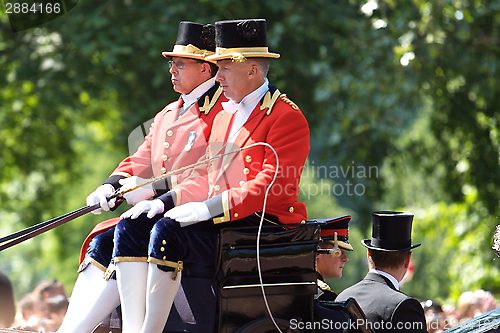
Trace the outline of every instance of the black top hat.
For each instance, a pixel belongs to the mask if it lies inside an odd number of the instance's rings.
[[[197,23],[182,21],[179,25],[177,40],[172,52],[162,52],[163,57],[180,57],[191,58],[199,60],[207,60],[204,58],[215,53],[215,27],[209,24],[205,25]]]
[[[335,240],[335,233],[337,233],[338,246],[342,249],[352,251],[353,247],[348,242],[348,225],[351,218],[350,214],[333,219],[326,220],[327,224],[321,225],[321,240],[335,245],[334,238]]]
[[[266,29],[266,19],[250,19],[248,20],[242,20],[220,21],[215,23],[216,33],[216,50],[215,55],[207,57],[207,60],[213,61],[229,59],[236,61],[243,61],[248,57],[280,58],[280,54],[268,52]]]
[[[372,236],[371,240],[365,239],[361,241],[363,245],[369,249],[393,252],[407,250],[420,246],[422,244],[411,245],[411,233],[412,223],[414,215],[409,213],[388,211],[383,211],[379,212],[374,212],[372,215],[373,223]]]

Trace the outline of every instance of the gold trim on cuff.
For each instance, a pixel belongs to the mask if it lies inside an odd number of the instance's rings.
[[[172,279],[175,280],[177,276],[177,274],[183,270],[183,263],[182,261],[174,262],[165,260],[161,260],[153,257],[149,257],[147,261],[150,263],[156,264],[157,265],[170,267],[175,269],[172,275]]]
[[[80,265],[77,272],[79,273],[85,269],[85,266],[86,268],[88,264],[92,264],[93,265],[99,269],[104,272],[106,272],[106,267],[94,259],[90,257],[86,256]]]
[[[113,260],[114,264],[116,264],[120,262],[147,262],[148,257],[114,257]]]
[[[180,189],[175,188],[171,190],[176,193],[176,199],[175,206],[177,206],[181,205],[181,193],[182,193]]]
[[[131,174],[124,172],[113,172],[110,176],[110,177],[115,176],[123,176],[129,178],[127,177],[131,177]]]
[[[178,175],[173,175],[171,176],[170,177],[170,181],[171,185],[170,187],[171,189],[175,187],[176,185],[177,187],[178,181]]]
[[[104,275],[104,279],[107,280],[109,280],[114,272],[116,271],[116,265],[112,264],[110,264],[106,270]]]
[[[221,195],[221,200],[223,211],[223,216],[214,218],[213,219],[214,224],[216,224],[230,221],[231,220],[229,202],[229,190],[225,190]]]

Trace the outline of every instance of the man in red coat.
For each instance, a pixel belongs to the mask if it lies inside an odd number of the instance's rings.
[[[122,161],[106,181],[87,197],[87,205],[100,203],[101,207],[93,213],[100,214],[102,209],[106,211],[115,206],[115,199],[108,202],[107,198],[119,188],[126,189],[173,170],[195,163],[205,151],[215,115],[222,109],[221,102],[227,101],[214,77],[217,70],[216,65],[205,60],[206,56],[213,54],[215,50],[215,28],[210,25],[205,25],[189,22],[180,22],[177,40],[172,52],[162,52],[163,56],[171,58],[170,65],[171,80],[175,91],[181,93],[181,97],[176,101],[168,105],[155,116],[148,135],[135,153]],[[71,297],[71,302],[63,324],[57,332],[89,332],[114,309],[119,305],[118,291],[115,279],[102,278],[110,262],[113,246],[114,227],[120,218],[116,218],[99,223],[87,238],[82,248],[80,272]],[[158,182],[151,186],[146,186],[123,195],[129,204],[135,204],[139,201],[158,196],[175,186],[179,175],[173,175],[168,181]]]
[[[263,214],[265,223],[278,224],[299,223],[307,218],[305,204],[298,201],[299,183],[302,169],[309,151],[309,130],[307,122],[297,105],[271,85],[266,78],[269,65],[269,58],[279,58],[278,54],[268,52],[265,20],[238,20],[216,22],[216,54],[206,58],[217,61],[219,69],[216,78],[230,102],[222,103],[224,109],[215,118],[207,152],[210,162],[187,171],[183,175],[183,181],[167,193],[154,200],[141,202],[123,214],[115,232],[113,256],[122,307],[123,333],[142,332],[161,332],[168,317],[173,300],[179,287],[183,266],[215,265],[218,233],[222,227],[258,226]],[[144,222],[144,214],[150,218],[163,213],[165,217],[158,221]]]

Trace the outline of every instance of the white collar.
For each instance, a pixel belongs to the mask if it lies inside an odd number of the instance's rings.
[[[188,94],[181,94],[181,98],[182,98],[184,102],[184,106],[190,106],[194,103],[207,91],[215,84],[215,77],[212,77],[198,86],[194,89]]]
[[[250,115],[259,102],[269,89],[269,82],[267,78],[266,78],[264,83],[258,88],[246,96],[238,103],[230,99],[228,102],[223,102],[222,104],[225,111],[232,114],[237,110],[241,110],[242,113]]]
[[[397,290],[399,290],[399,283],[395,277],[390,274],[386,272],[374,269],[370,269],[369,272],[378,274],[379,275],[383,276],[389,279],[393,285],[396,289]]]

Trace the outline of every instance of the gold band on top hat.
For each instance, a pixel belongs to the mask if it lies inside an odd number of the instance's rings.
[[[209,56],[214,55],[214,52],[202,49],[199,48],[191,44],[187,44],[189,45],[175,45],[172,51],[173,52],[162,52],[163,57],[174,56],[193,56],[201,58],[199,59],[204,59],[204,58]]]
[[[258,57],[279,58],[281,54],[273,53],[269,53],[268,47],[245,47],[227,48],[217,47],[215,54],[207,57],[207,60],[213,60],[232,59],[236,61],[244,61],[246,57]]]

